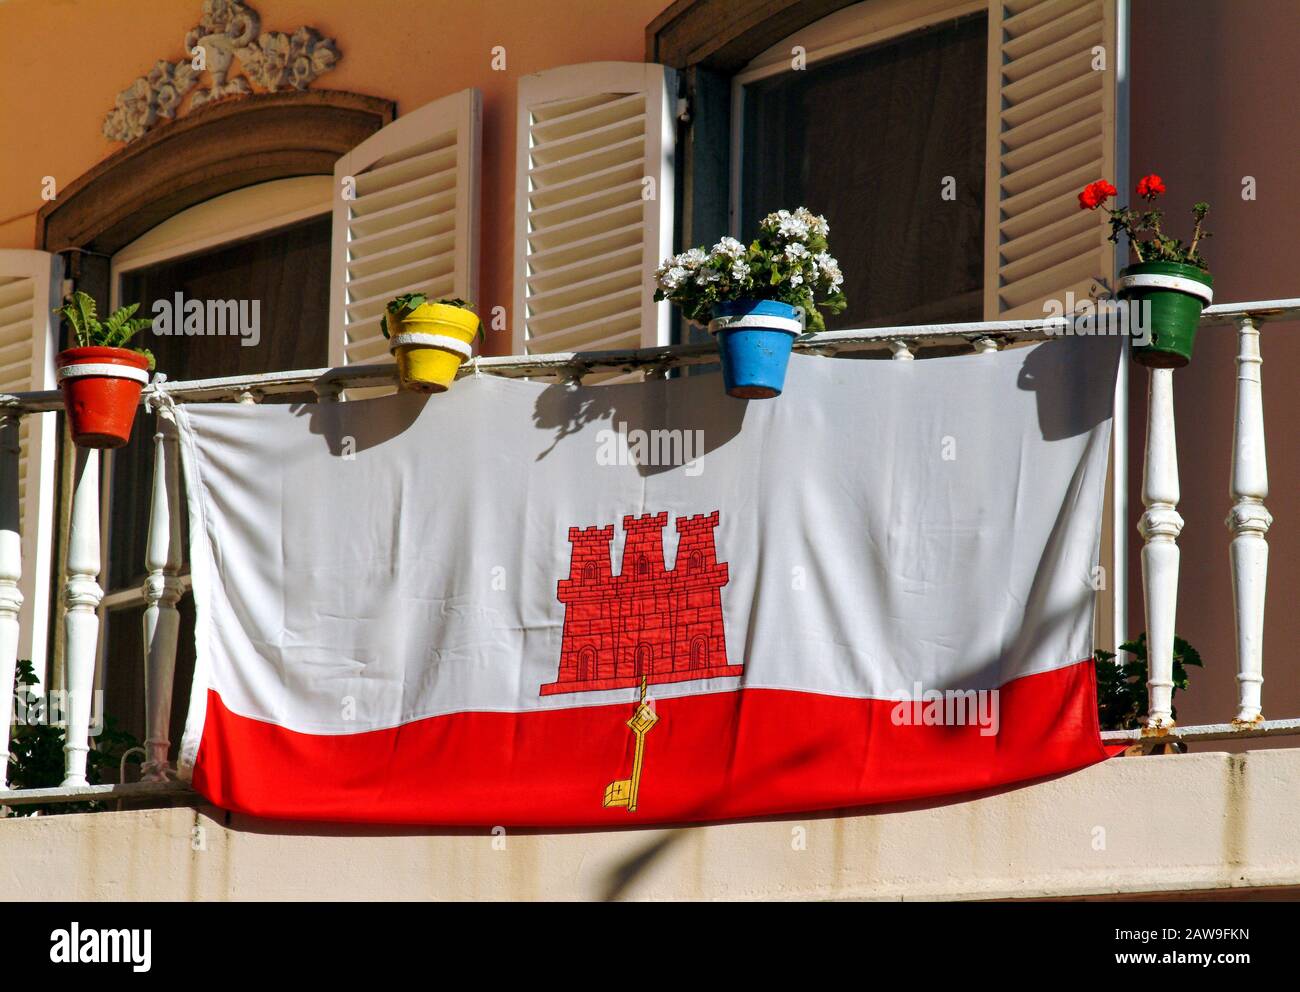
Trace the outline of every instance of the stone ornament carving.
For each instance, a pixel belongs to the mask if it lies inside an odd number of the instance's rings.
[[[103,134],[111,140],[131,143],[161,121],[176,117],[188,95],[188,111],[222,98],[246,95],[257,90],[272,92],[289,88],[305,90],[315,78],[331,69],[341,56],[333,39],[323,38],[317,30],[303,26],[291,35],[280,32],[261,32],[260,14],[239,0],[204,0],[200,21],[185,37],[185,56],[174,62],[159,60],[146,76],[140,77],[117,95],[115,108],[104,118]],[[203,69],[195,69],[196,50],[201,48]],[[232,78],[231,71],[235,59],[243,73]],[[207,86],[200,85],[204,71],[210,76]]]

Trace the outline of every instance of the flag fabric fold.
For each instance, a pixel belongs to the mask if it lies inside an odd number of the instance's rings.
[[[278,818],[458,825],[609,826],[747,817],[951,795],[1066,772],[1102,759],[1091,657],[1093,612],[1117,350],[1096,339],[1066,339],[992,354],[903,362],[793,357],[783,396],[749,403],[725,397],[717,375],[587,388],[487,377],[462,378],[448,394],[291,405],[186,405],[177,408],[190,509],[190,559],[196,619],[196,672],[179,765],[198,791],[223,808]]]

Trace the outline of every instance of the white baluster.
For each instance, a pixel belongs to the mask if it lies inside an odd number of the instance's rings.
[[[338,381],[330,380],[324,381],[318,380],[314,382],[312,387],[318,401],[322,403],[329,402],[335,402],[340,400],[342,391]]]
[[[1149,373],[1148,416],[1142,496],[1145,510],[1137,527],[1145,542],[1141,555],[1146,617],[1149,697],[1148,727],[1172,727],[1173,648],[1180,552],[1176,542],[1184,523],[1176,508],[1180,496],[1175,433],[1172,369],[1151,369]]]
[[[181,548],[177,437],[175,425],[167,407],[159,408],[154,444],[155,458],[150,521],[146,557],[147,576],[144,583],[145,609],[143,617],[143,638],[145,671],[146,735],[142,781],[165,781],[169,776],[170,719],[179,621],[176,605],[183,591],[180,579]]]
[[[65,752],[65,787],[88,785],[86,771],[97,640],[100,626],[97,610],[104,593],[97,581],[100,567],[99,486],[99,454],[98,450],[76,447],[74,485],[66,566],[65,605],[65,688],[67,692],[67,718]]]
[[[1230,492],[1234,504],[1225,522],[1231,533],[1230,556],[1237,642],[1238,722],[1253,723],[1263,720],[1261,708],[1263,629],[1268,552],[1265,536],[1273,518],[1263,504],[1268,492],[1261,377],[1262,360],[1258,328],[1248,316],[1239,322],[1236,401]]]
[[[19,530],[19,416],[12,414],[0,417],[0,790],[7,788],[7,774],[14,699],[13,691],[19,638],[19,612],[24,599],[18,587],[21,574],[21,556]]]
[[[915,356],[912,349],[911,343],[902,339],[896,339],[889,342],[893,360],[907,361],[914,360]]]

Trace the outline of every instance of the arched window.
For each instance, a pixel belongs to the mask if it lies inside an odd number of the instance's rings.
[[[690,650],[690,667],[694,669],[707,667],[708,658],[708,642],[706,637],[702,635],[698,635],[692,640]]]
[[[584,583],[593,583],[596,581],[597,573],[596,563],[590,561],[584,564],[582,572],[582,579]]]
[[[599,678],[597,653],[594,647],[587,645],[579,650],[577,665],[577,676],[579,681],[587,681]]]
[[[649,578],[650,572],[650,566],[646,556],[643,554],[638,556],[636,564],[636,576],[638,580],[644,580]]]
[[[642,643],[637,646],[634,657],[634,675],[639,678],[649,675],[652,671],[653,651],[649,644]]]
[[[704,566],[703,556],[699,551],[695,551],[690,554],[688,565],[688,572],[692,574],[696,574],[702,571]]]

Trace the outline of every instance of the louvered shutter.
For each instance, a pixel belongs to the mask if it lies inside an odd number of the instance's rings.
[[[1116,182],[1116,0],[991,0],[989,14],[988,168],[986,186],[985,319],[1042,317],[1044,299],[1064,300],[1070,290],[1079,300],[1113,287],[1114,249],[1106,240],[1109,230],[1104,212],[1080,211],[1076,194],[1088,182],[1103,178]],[[1099,45],[1105,69],[1093,68]]]
[[[640,347],[670,343],[669,305],[653,302],[653,273],[661,259],[672,252],[675,76],[670,69],[654,64],[603,62],[557,68],[522,78],[519,82],[517,148],[514,293],[514,351],[524,354]]]
[[[380,327],[381,313],[389,299],[406,292],[425,291],[432,297],[462,298],[477,304],[479,201],[479,168],[481,152],[481,95],[470,88],[406,113],[340,158],[335,167],[336,186],[333,225],[330,325],[330,359],[332,366],[385,363],[391,360]],[[343,190],[354,184],[355,198],[344,198]]]
[[[40,251],[0,250],[0,393],[56,389],[54,357],[57,352],[58,323],[51,310],[60,304],[62,267],[59,257]],[[57,414],[49,413],[23,416],[20,431],[20,521],[22,568],[20,590],[24,599],[20,615],[19,658],[31,658],[38,673],[46,671],[46,651],[50,604],[52,549],[54,545]]]

